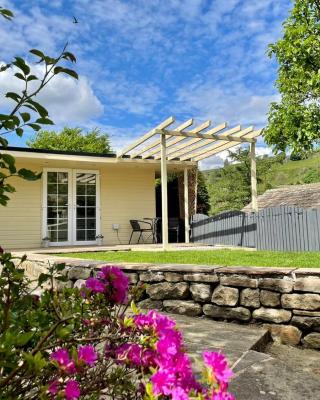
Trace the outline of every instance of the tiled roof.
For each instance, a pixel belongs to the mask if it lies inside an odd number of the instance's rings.
[[[315,184],[293,185],[284,186],[274,189],[267,190],[264,194],[258,196],[258,208],[261,209],[269,207],[280,206],[288,206],[286,205],[297,206],[303,208],[320,208],[320,183],[313,183]],[[251,203],[242,209],[242,211],[247,212],[253,211],[251,210]]]

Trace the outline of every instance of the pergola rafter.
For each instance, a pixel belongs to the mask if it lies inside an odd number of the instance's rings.
[[[140,162],[147,162],[151,160],[160,160],[161,166],[162,200],[162,228],[163,248],[166,249],[168,244],[168,223],[167,200],[167,162],[181,163],[184,169],[185,219],[186,243],[189,239],[189,215],[186,209],[187,205],[188,189],[188,168],[190,168],[190,161],[196,163],[200,161],[213,156],[226,150],[240,145],[244,143],[250,144],[251,173],[252,199],[253,208],[257,211],[257,192],[255,152],[255,144],[258,136],[262,135],[262,129],[255,131],[253,126],[243,128],[239,125],[232,128],[227,129],[227,123],[223,123],[211,128],[211,121],[206,121],[199,125],[194,127],[194,120],[190,119],[171,129],[175,121],[174,117],[170,117],[128,146],[118,154],[118,158],[125,158],[136,159]]]

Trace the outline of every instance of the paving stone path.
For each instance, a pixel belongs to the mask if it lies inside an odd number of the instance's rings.
[[[177,322],[178,326],[183,332],[188,351],[194,362],[196,371],[201,371],[201,354],[203,350],[220,350],[226,355],[235,374],[231,382],[230,389],[236,396],[236,400],[320,400],[320,351],[307,350],[268,343],[269,337],[265,329],[255,326],[242,325],[212,321],[202,318],[194,318],[183,316],[171,315]]]

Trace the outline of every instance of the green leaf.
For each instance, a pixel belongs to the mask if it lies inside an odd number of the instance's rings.
[[[41,286],[42,284],[50,279],[50,275],[43,273],[41,273],[38,278],[38,285]]]
[[[0,8],[0,15],[1,15],[8,20],[11,20],[14,16],[14,15],[11,10],[2,8],[1,6]]]
[[[18,175],[24,179],[31,181],[34,181],[40,179],[42,175],[42,173],[36,173],[30,170],[28,170],[24,168],[18,170]]]
[[[16,129],[16,134],[20,137],[22,137],[23,133],[23,129],[19,127],[19,128]]]
[[[69,325],[67,326],[58,328],[56,331],[56,335],[61,339],[65,339],[71,335],[73,331],[74,327],[73,325]]]
[[[40,104],[37,102],[33,100],[29,99],[27,102],[27,103],[32,105],[37,110],[41,117],[46,117],[48,116],[48,112],[45,107],[44,107]]]
[[[30,119],[30,114],[25,112],[21,112],[20,114],[23,120],[23,122],[28,122]]]
[[[73,70],[66,68],[64,68],[60,66],[54,68],[54,74],[64,73],[68,75],[74,77],[72,78],[78,79],[78,74]]]
[[[15,73],[14,76],[18,77],[17,78],[22,80],[25,81],[26,79],[24,75],[18,72],[19,73]]]
[[[54,122],[48,118],[40,118],[38,119],[34,122],[41,124],[54,125]]]
[[[1,157],[9,167],[13,167],[15,164],[15,159],[12,155],[8,154],[1,154]]]
[[[8,145],[8,141],[4,138],[0,137],[0,145],[4,148],[6,148]]]
[[[11,65],[12,64],[8,64],[4,65],[1,65],[0,68],[0,72],[3,72],[7,70]]]
[[[17,66],[18,68],[22,70],[25,75],[28,75],[30,72],[30,68],[21,57],[15,57],[15,62],[14,60],[13,65]]]
[[[41,126],[37,124],[33,123],[28,123],[30,124],[26,124],[36,131],[39,131],[41,128]]]
[[[37,49],[31,49],[30,52],[31,54],[35,55],[40,58],[43,59],[45,58],[45,56],[43,52]]]
[[[55,264],[54,267],[56,271],[62,271],[66,268],[66,264],[64,263],[58,263],[60,264]]]
[[[18,102],[20,101],[21,97],[21,96],[16,93],[12,92],[7,92],[5,96],[5,97],[10,98],[15,101]]]
[[[70,61],[75,63],[76,61],[76,57],[70,52],[64,52],[63,57],[65,59],[71,60]]]
[[[31,339],[34,335],[34,332],[26,332],[21,334],[20,334],[17,336],[16,343],[17,346],[25,346]]]
[[[27,79],[28,82],[34,80],[38,80],[38,77],[34,75],[29,75]]]

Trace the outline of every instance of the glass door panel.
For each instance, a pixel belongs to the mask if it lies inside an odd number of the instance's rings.
[[[70,208],[68,203],[70,187],[69,186],[69,172],[48,171],[47,176],[46,210],[46,224],[47,234],[52,244],[57,244],[67,242],[69,241],[69,226]]]
[[[76,213],[75,217],[76,223],[76,242],[94,242],[96,239],[96,215],[97,201],[96,194],[97,178],[95,173],[85,173],[77,172],[75,177],[76,183],[75,181],[76,189],[75,187],[76,203]]]

